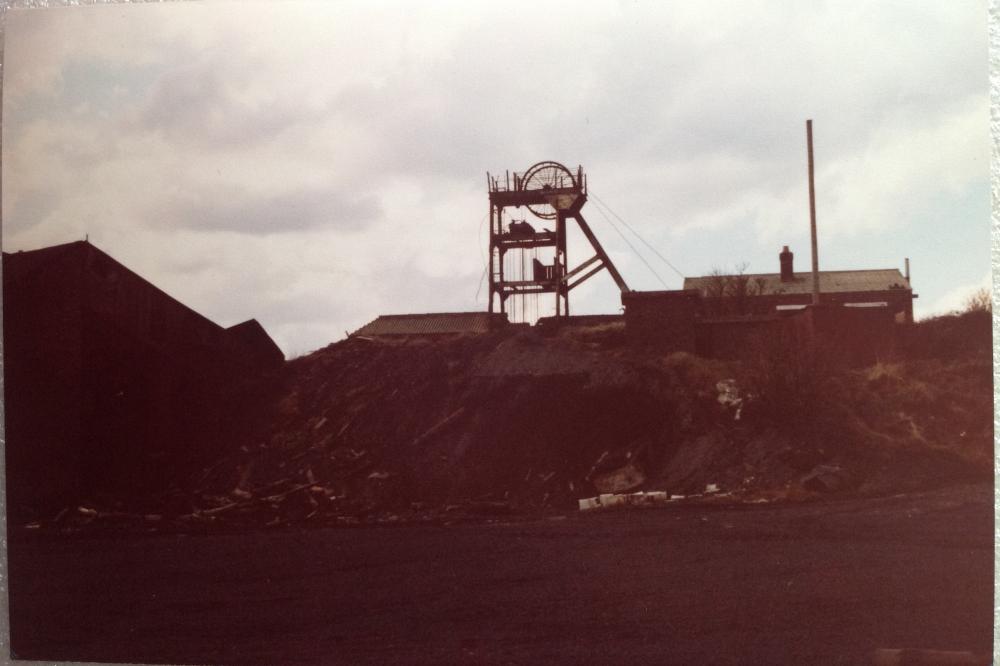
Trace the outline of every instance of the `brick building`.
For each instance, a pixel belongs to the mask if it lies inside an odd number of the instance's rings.
[[[784,310],[800,309],[812,302],[812,272],[794,272],[794,254],[785,246],[779,256],[780,271],[776,273],[728,275],[713,275],[685,278],[683,289],[697,291],[701,297],[705,313],[715,315],[768,315]],[[897,268],[860,270],[819,271],[820,304],[864,308],[884,308],[899,322],[913,322],[912,301],[916,296],[912,291],[908,275],[904,276]]]
[[[633,345],[657,347],[666,351],[684,351],[714,358],[741,358],[763,341],[781,338],[800,342],[820,340],[850,364],[864,364],[893,355],[898,341],[900,324],[912,322],[912,291],[908,278],[897,269],[887,269],[819,272],[820,305],[812,306],[812,272],[796,273],[793,268],[793,256],[786,246],[779,256],[781,272],[767,274],[710,275],[685,279],[682,291],[623,292],[627,340]]]

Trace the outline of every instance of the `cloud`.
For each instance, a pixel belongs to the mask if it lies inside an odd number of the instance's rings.
[[[933,301],[931,305],[919,313],[919,318],[926,318],[963,310],[966,306],[969,298],[982,289],[992,290],[992,273],[987,273],[979,281],[958,286],[951,289]]]
[[[256,78],[251,60],[240,67],[223,67],[213,58],[205,58],[198,62],[167,71],[152,86],[133,120],[137,131],[163,132],[168,140],[177,144],[194,146],[199,150],[251,145],[271,140],[297,124],[308,124],[320,118],[325,111],[323,107],[312,107],[292,91],[285,90],[281,85],[262,90],[255,86]]]
[[[43,224],[52,211],[55,204],[55,198],[45,191],[40,189],[23,189],[11,197],[5,217],[5,224],[11,227],[27,230],[37,225]]]
[[[342,194],[334,187],[298,189],[271,194],[257,192],[247,187],[205,184],[196,190],[175,188],[174,193],[162,201],[158,201],[145,217],[153,224],[178,229],[189,229],[199,231],[230,231],[246,234],[271,234],[292,233],[321,228],[332,228],[343,231],[359,231],[382,216],[382,207],[374,196],[351,197]]]
[[[4,102],[3,209],[5,248],[24,249],[90,235],[103,249],[212,318],[232,323],[256,316],[289,346],[313,349],[383,312],[472,308],[483,265],[482,218],[487,211],[484,171],[522,170],[544,158],[586,166],[591,190],[685,273],[746,261],[770,271],[779,245],[800,242],[808,227],[804,119],[815,119],[818,210],[826,257],[864,247],[864,262],[895,266],[901,243],[927,267],[939,262],[927,211],[956,211],[948,223],[953,248],[976,245],[972,202],[985,187],[987,117],[985,12],[959,3],[829,3],[817,6],[728,0],[710,5],[600,2],[497,5],[448,3],[176,3],[8,12]],[[590,203],[583,211],[633,288],[663,288]],[[598,276],[574,294],[574,312],[618,311],[618,298],[609,278]],[[971,276],[956,271],[953,278],[928,279],[920,301],[936,303]],[[680,280],[648,252],[646,257],[673,287]],[[988,266],[985,250],[981,258],[940,258],[956,263]],[[575,243],[571,263],[590,256]]]

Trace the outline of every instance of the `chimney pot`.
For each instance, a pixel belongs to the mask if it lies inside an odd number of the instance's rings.
[[[793,262],[794,254],[790,251],[788,246],[783,246],[782,252],[779,254],[780,270],[780,278],[782,282],[790,282],[794,280],[794,275]]]

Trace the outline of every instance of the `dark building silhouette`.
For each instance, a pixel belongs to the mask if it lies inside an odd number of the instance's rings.
[[[812,305],[812,273],[795,273],[792,252],[785,246],[779,256],[780,272],[767,274],[712,275],[684,278],[684,289],[673,291],[624,292],[621,299],[625,307],[626,337],[631,345],[658,347],[665,351],[684,351],[709,357],[734,359],[744,357],[769,341],[781,340],[788,344],[803,345],[819,342],[847,363],[862,365],[895,355],[900,336],[900,325],[912,322],[913,293],[908,278],[895,269],[819,271],[820,305]]]
[[[171,297],[84,240],[32,251],[3,254],[3,323],[8,507],[12,515],[36,515],[104,493],[142,493],[155,491],[166,478],[218,450],[234,430],[234,415],[255,382],[282,366],[284,355],[254,319],[226,330]]]
[[[380,316],[351,334],[352,336],[371,337],[427,336],[473,334],[481,334],[507,326],[508,320],[506,314],[477,312],[459,312],[453,313],[402,314]]]
[[[701,297],[706,312],[721,315],[745,314],[768,315],[786,309],[799,309],[812,303],[812,272],[794,272],[793,254],[786,245],[779,255],[780,272],[763,274],[713,275],[684,278],[683,289],[697,291]],[[913,322],[912,302],[916,296],[912,291],[908,276],[904,276],[897,268],[835,271],[819,271],[820,304],[864,308],[880,308],[888,311],[899,322]]]
[[[231,344],[239,348],[242,360],[248,363],[253,367],[270,368],[281,365],[284,361],[284,354],[267,333],[261,324],[254,319],[251,319],[227,328],[226,332]]]

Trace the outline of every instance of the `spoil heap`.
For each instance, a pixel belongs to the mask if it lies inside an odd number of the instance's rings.
[[[936,341],[945,327],[940,321],[924,324],[911,341],[912,360],[851,371],[785,351],[761,351],[744,364],[713,362],[683,354],[662,355],[626,349],[618,325],[603,325],[544,336],[530,330],[442,340],[345,340],[289,363],[263,433],[198,480],[201,516],[207,511],[275,522],[381,520],[433,516],[447,508],[457,514],[574,507],[577,499],[603,492],[658,488],[680,496],[702,493],[708,485],[749,500],[798,496],[819,491],[896,492],[991,475],[991,363],[987,347],[967,344],[968,354],[941,360],[919,335],[923,329]],[[952,327],[981,335],[985,323],[949,318]]]
[[[225,526],[452,520],[465,516],[575,509],[577,500],[603,492],[658,490],[685,497],[718,488],[714,498],[756,502],[834,492],[887,493],[987,478],[992,474],[992,367],[988,345],[965,344],[964,351],[942,360],[933,351],[942,335],[989,340],[989,321],[966,317],[918,325],[908,346],[914,359],[850,370],[817,355],[782,348],[761,350],[744,363],[721,363],[678,353],[665,355],[626,348],[619,323],[572,329],[545,336],[534,330],[510,330],[449,339],[345,340],[288,363],[263,406],[238,417],[244,433],[217,462],[178,484],[172,493],[120,510],[118,516],[149,514],[141,525]],[[75,522],[101,522],[93,514],[68,513]]]

